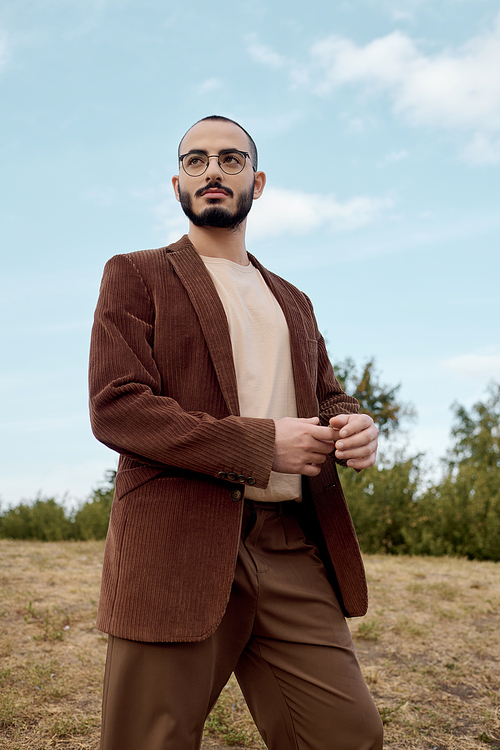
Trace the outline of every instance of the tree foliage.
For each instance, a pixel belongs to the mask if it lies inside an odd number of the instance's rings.
[[[391,462],[387,461],[358,474],[342,469],[342,481],[362,549],[366,552],[380,552],[439,555],[457,555],[480,560],[500,560],[500,384],[494,384],[489,389],[486,399],[477,403],[469,410],[457,404],[452,407],[455,419],[452,431],[452,445],[448,453],[442,478],[426,490],[423,480],[419,456],[408,459],[396,455]]]
[[[335,374],[340,384],[344,390],[360,402],[360,411],[370,415],[378,427],[381,435],[387,437],[402,429],[402,423],[415,417],[415,411],[412,405],[403,403],[399,399],[399,392],[401,385],[391,386],[382,383],[373,357],[358,369],[353,359],[348,357],[334,365]]]
[[[500,560],[500,384],[493,384],[489,387],[486,400],[477,403],[469,410],[457,404],[452,405],[455,421],[452,431],[453,444],[446,459],[444,476],[441,481],[429,489],[419,503],[419,537],[415,546],[418,553],[437,554],[457,554],[471,558]]]
[[[340,467],[341,480],[362,550],[368,553],[388,552],[392,554],[412,553],[410,538],[416,511],[416,499],[420,482],[420,457],[405,458],[397,455],[391,462],[385,462],[359,473],[347,468]]]

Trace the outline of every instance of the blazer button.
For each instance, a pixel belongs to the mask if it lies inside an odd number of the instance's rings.
[[[234,502],[239,502],[242,498],[243,494],[240,490],[236,490],[231,493],[231,497]]]
[[[246,481],[246,477],[243,475],[239,475],[237,479],[238,479],[238,482],[243,483],[247,482]]]
[[[228,474],[226,472],[222,471],[221,470],[218,474],[218,477],[222,479],[226,479],[228,478]]]
[[[234,481],[237,479],[237,475],[233,472],[229,472],[227,476],[227,477],[230,481]]]
[[[256,482],[255,478],[251,476],[249,478],[248,476],[247,483],[250,485],[254,485]]]

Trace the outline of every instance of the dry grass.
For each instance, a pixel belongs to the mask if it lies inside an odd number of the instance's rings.
[[[445,558],[391,558],[374,556],[366,560],[372,604],[366,619],[352,621],[351,627],[364,673],[386,726],[386,746],[396,748],[436,748],[440,750],[469,750],[483,748],[500,748],[500,666],[500,640],[499,621],[500,599],[500,565]]]
[[[445,750],[500,750],[500,632],[499,628],[500,590],[499,564],[450,559],[371,557],[365,558],[369,578],[371,605],[367,618],[350,621],[360,661],[386,726],[386,748]],[[52,748],[96,750],[98,746],[100,700],[106,640],[94,627],[103,549],[102,542],[37,543],[0,541],[1,588],[0,601],[0,746],[5,750],[48,750]],[[225,743],[263,748],[234,681],[230,681],[209,721],[204,748],[215,750]]]

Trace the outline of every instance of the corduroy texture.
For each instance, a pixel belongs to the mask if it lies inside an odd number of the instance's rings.
[[[224,310],[207,270],[186,236],[167,248],[113,257],[106,265],[93,327],[90,360],[90,400],[92,427],[97,438],[121,454],[109,532],[107,538],[98,621],[99,628],[117,637],[145,641],[193,641],[206,639],[221,621],[229,596],[237,555],[245,482],[253,476],[256,488],[267,486],[274,452],[274,421],[240,417],[230,337]],[[299,417],[320,416],[323,423],[336,414],[357,412],[357,402],[344,394],[334,376],[307,297],[252,259],[281,305],[289,327]],[[335,571],[345,612],[351,616],[364,614],[367,605],[366,584],[359,550],[333,461],[328,460],[310,488]],[[219,472],[234,473],[241,481],[232,482],[219,478]]]

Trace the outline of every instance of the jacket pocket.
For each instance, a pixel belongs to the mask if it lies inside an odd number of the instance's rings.
[[[114,497],[115,501],[120,501],[127,494],[149,481],[157,477],[163,471],[161,467],[140,466],[140,467],[122,470],[117,473],[115,484],[115,492]]]

